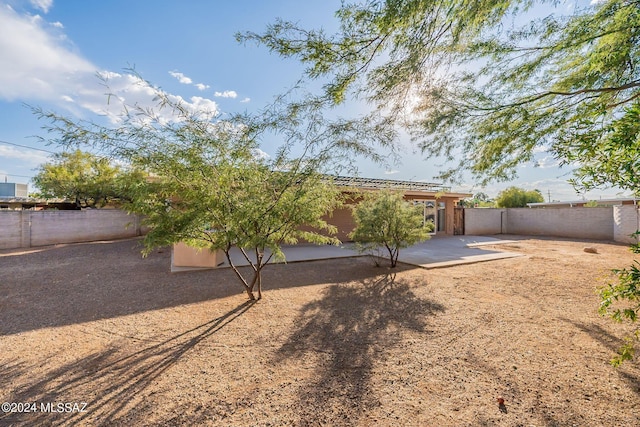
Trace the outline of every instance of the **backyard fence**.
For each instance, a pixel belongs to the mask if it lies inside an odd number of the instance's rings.
[[[622,206],[585,208],[581,207],[545,209],[534,208],[484,209],[485,208],[465,209],[464,220],[465,235],[517,234],[615,241],[625,243],[636,243],[637,239],[629,236],[640,228],[640,218],[638,207],[633,205],[620,205]],[[64,243],[73,243],[136,237],[144,234],[139,216],[128,214],[120,210],[103,209],[99,210],[67,211],[0,211],[0,249],[26,248]]]
[[[135,215],[129,215],[124,211],[112,209],[102,210],[60,211],[49,210],[41,211],[24,210],[20,211],[0,211],[0,249],[26,248],[64,243],[70,243],[117,239],[139,236],[143,233],[140,223],[140,218]]]
[[[470,235],[510,234],[533,235],[616,241],[626,243],[634,243],[638,240],[629,236],[640,228],[640,218],[637,205],[621,205],[609,207],[589,207],[545,208],[513,208],[491,209],[478,208],[465,210],[465,234]]]

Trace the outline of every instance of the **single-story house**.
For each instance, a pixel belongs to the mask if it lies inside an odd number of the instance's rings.
[[[339,187],[343,188],[343,193],[355,195],[351,202],[358,203],[357,192],[387,190],[402,191],[406,200],[423,207],[425,221],[432,221],[435,225],[434,234],[463,234],[463,232],[457,232],[463,225],[462,208],[456,209],[458,202],[463,199],[473,195],[466,193],[452,192],[450,188],[436,183],[383,179],[352,177],[339,176],[333,178],[333,182]],[[348,235],[355,227],[355,223],[350,206],[346,206],[336,210],[324,219],[329,223],[336,226],[338,230],[336,237],[342,241],[348,241]]]
[[[434,234],[464,234],[464,209],[456,207],[459,201],[473,194],[452,192],[451,189],[440,184],[397,180],[336,176],[332,178],[334,184],[339,186],[353,205],[361,198],[360,194],[365,191],[393,190],[402,192],[406,200],[423,207],[425,221],[433,221],[435,225]],[[218,266],[223,260],[222,254],[202,251],[189,247],[182,243],[177,243],[172,250],[172,267],[184,267],[209,268]],[[349,241],[348,235],[356,227],[350,206],[345,206],[335,210],[324,218],[329,223],[335,226],[338,230],[335,237],[344,242]]]

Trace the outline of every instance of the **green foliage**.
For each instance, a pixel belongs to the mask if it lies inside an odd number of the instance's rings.
[[[495,207],[495,202],[491,199],[489,197],[486,193],[482,192],[478,192],[471,198],[466,198],[460,201],[459,205],[466,208],[482,207],[484,208]]]
[[[630,246],[630,250],[634,253],[636,254],[640,253],[640,243],[635,243]],[[637,231],[631,234],[630,237],[634,238],[637,242],[640,235],[640,230],[637,230]]]
[[[202,136],[197,145],[165,147],[165,151],[148,158],[136,159],[140,166],[162,173],[156,180],[141,188],[131,209],[145,216],[147,224],[152,227],[144,241],[148,249],[183,241],[192,246],[223,251],[236,274],[244,285],[249,298],[253,299],[253,287],[257,286],[258,298],[261,298],[261,269],[274,257],[284,260],[281,245],[298,243],[299,239],[318,244],[339,243],[336,239],[314,232],[300,230],[301,225],[308,225],[319,231],[336,232],[321,217],[331,211],[339,202],[339,193],[328,180],[308,166],[297,166],[286,171],[278,171],[274,163],[255,155],[253,142],[242,138],[222,139],[212,135],[208,137]],[[231,247],[237,247],[254,269],[254,276],[246,279],[234,265],[230,257]]]
[[[376,156],[375,142],[384,142],[385,133],[370,134],[370,128],[347,120],[326,120],[314,98],[274,105],[257,116],[229,115],[223,120],[205,113],[190,110],[160,90],[155,89],[159,109],[168,109],[173,120],[166,120],[155,110],[129,105],[117,128],[106,127],[93,122],[77,121],[38,109],[34,113],[51,123],[46,129],[59,136],[51,142],[66,146],[88,145],[148,173],[150,178],[133,187],[132,203],[127,205],[128,210],[144,215],[144,223],[151,228],[144,240],[146,253],[158,247],[183,241],[192,246],[212,250],[222,250],[250,299],[255,299],[254,288],[261,299],[261,271],[272,257],[284,258],[281,246],[303,240],[316,243],[337,243],[337,239],[325,236],[335,230],[321,218],[339,204],[339,193],[324,172],[337,165],[347,164],[354,154]],[[279,138],[284,142],[272,157],[259,152],[262,137]],[[239,249],[251,267],[247,273],[235,267],[230,252],[235,246]]]
[[[392,268],[396,266],[399,250],[429,239],[429,234],[433,229],[433,223],[424,224],[423,212],[421,208],[413,205],[403,199],[403,194],[387,191],[381,191],[373,193],[365,194],[364,199],[355,206],[354,213],[356,227],[350,236],[357,244],[360,252],[370,252],[382,247],[386,248],[389,254],[390,263]]]
[[[534,5],[559,6],[558,0],[370,0],[359,3],[343,2],[336,14],[341,26],[335,35],[301,28],[295,24],[279,21],[261,34],[249,33],[237,36],[242,41],[256,41],[283,56],[297,58],[307,66],[306,73],[310,79],[325,79],[324,96],[330,102],[341,103],[351,97],[368,100],[377,113],[388,116],[387,126],[404,125],[427,156],[443,156],[453,167],[441,172],[440,179],[454,179],[468,169],[482,185],[491,180],[509,180],[515,177],[518,165],[535,160],[536,153],[544,151],[556,157],[562,164],[577,168],[573,182],[576,187],[586,190],[603,185],[615,185],[638,194],[640,165],[640,8],[636,0],[602,0],[568,14],[547,16],[521,25],[523,13]],[[616,299],[634,303],[635,266],[617,272],[620,280],[603,298],[606,308]],[[529,198],[520,194],[508,197],[498,198],[498,206],[525,206],[527,202],[543,202],[542,196]],[[632,355],[630,340],[622,351],[623,361]]]
[[[433,220],[427,220],[424,224],[424,229],[428,232],[426,233],[431,233],[435,231],[435,222],[434,224]],[[428,234],[427,237],[423,240],[427,240],[431,238],[430,237]]]
[[[640,94],[640,9],[634,0],[604,0],[572,12],[547,16],[527,23],[521,16],[535,4],[541,7],[558,6],[558,0],[496,0],[488,1],[452,0],[370,0],[360,3],[343,3],[336,15],[341,27],[335,34],[301,28],[294,23],[278,21],[261,34],[249,33],[238,35],[239,41],[256,41],[283,56],[297,58],[307,66],[306,73],[310,79],[323,79],[326,99],[339,103],[353,97],[364,98],[394,122],[405,125],[427,155],[442,156],[454,163],[450,169],[442,172],[441,178],[455,178],[462,170],[470,170],[483,183],[493,179],[508,180],[514,177],[517,165],[533,160],[536,152],[543,150],[566,162],[582,158],[581,152],[591,144],[597,148],[611,140],[610,158],[601,150],[586,158],[584,173],[592,177],[603,176],[606,184],[614,183],[615,163],[628,164],[627,159],[638,158],[634,146],[629,151],[607,136],[623,115],[626,107],[635,105]]]
[[[580,131],[575,133],[575,137],[564,146],[561,153],[567,162],[576,162],[581,165],[573,181],[574,185],[585,191],[605,185],[613,185],[634,192],[637,196],[640,192],[638,181],[640,174],[640,102],[636,101],[626,108],[623,115],[603,128],[593,120],[580,122]]]
[[[131,197],[131,187],[138,181],[142,180],[142,175],[138,172],[127,170],[112,164],[108,158],[99,156],[86,152],[76,151],[57,153],[53,155],[53,160],[40,166],[37,174],[33,179],[34,184],[40,189],[39,197],[48,198],[60,198],[74,201],[79,208],[94,207],[102,207],[108,204],[121,203],[129,201]]]
[[[537,203],[544,202],[544,198],[538,190],[529,191],[513,186],[502,191],[496,199],[496,206],[504,208],[508,208],[527,207],[527,203]]]
[[[487,202],[491,200],[489,196],[486,193],[482,192],[477,192],[473,197],[474,199],[479,201],[482,202]]]
[[[603,315],[607,315],[618,322],[628,321],[633,322],[637,322],[640,311],[640,264],[637,260],[629,268],[613,271],[618,277],[617,283],[611,283],[600,290],[601,302],[599,312]],[[640,341],[640,330],[636,329],[632,337],[627,337],[624,344],[619,350],[618,356],[611,361],[614,366],[618,366],[625,361],[633,359],[635,350],[635,343]]]

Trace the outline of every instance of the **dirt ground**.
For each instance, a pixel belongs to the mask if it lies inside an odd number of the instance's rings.
[[[0,402],[13,402],[10,412],[0,412],[0,425],[96,425],[371,426],[640,426],[640,363],[636,360],[616,370],[608,363],[629,328],[599,316],[596,288],[611,278],[610,269],[630,265],[634,255],[623,245],[505,236],[518,242],[491,248],[525,253],[524,257],[426,271],[405,265],[393,270],[374,267],[366,257],[268,266],[265,272],[265,299],[250,305],[229,269],[169,274],[169,250],[159,251],[142,260],[136,240],[74,245],[0,253]],[[598,254],[584,253],[584,246],[596,246]]]

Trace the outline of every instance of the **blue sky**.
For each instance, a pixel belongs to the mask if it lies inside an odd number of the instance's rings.
[[[35,174],[34,169],[47,160],[48,153],[40,150],[59,151],[58,147],[41,145],[33,136],[46,135],[41,129],[42,124],[24,104],[38,106],[83,119],[92,119],[108,111],[104,89],[95,73],[108,76],[112,89],[129,102],[151,103],[148,93],[125,69],[132,67],[145,79],[198,108],[204,107],[217,111],[258,111],[299,79],[302,69],[295,61],[281,59],[259,46],[238,44],[233,35],[239,31],[260,31],[277,17],[295,21],[304,26],[331,30],[336,24],[332,14],[340,5],[340,0],[245,0],[223,1],[197,0],[112,0],[106,1],[0,0],[0,142],[0,180],[25,183]],[[581,199],[565,181],[571,177],[570,170],[557,168],[555,160],[541,152],[538,156],[539,167],[524,164],[519,170],[519,178],[511,183],[502,183],[480,188],[470,180],[461,185],[454,185],[455,191],[484,191],[492,196],[511,184],[530,189],[536,188],[556,200]],[[368,177],[432,181],[438,170],[438,160],[426,160],[405,141],[401,141],[402,163],[388,168],[363,161],[359,167],[361,176]],[[585,194],[588,199],[617,197],[619,190],[609,189]],[[569,8],[583,2],[567,2],[563,7]]]

